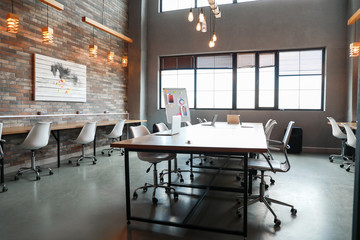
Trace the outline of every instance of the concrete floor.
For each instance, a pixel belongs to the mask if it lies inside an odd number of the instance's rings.
[[[82,163],[79,168],[64,161],[59,169],[54,167],[54,175],[48,176],[46,171],[41,172],[41,181],[36,181],[33,174],[25,175],[18,181],[13,181],[13,175],[6,176],[8,192],[0,193],[0,240],[37,239],[70,239],[105,240],[126,239],[130,240],[163,239],[243,239],[238,236],[149,224],[132,221],[131,225],[126,225],[124,175],[124,167],[123,158],[117,152],[111,157],[98,156],[98,163],[94,166],[90,161]],[[248,227],[249,233],[248,239],[263,239],[340,240],[351,239],[353,188],[354,174],[352,168],[350,173],[340,168],[338,162],[329,163],[327,155],[302,154],[289,156],[293,168],[287,173],[279,173],[274,176],[276,183],[266,192],[272,197],[295,205],[298,211],[297,217],[291,216],[289,208],[271,204],[282,222],[280,230],[274,228],[272,215],[261,202],[249,207]],[[177,188],[180,194],[177,202],[173,201],[173,196],[165,194],[163,189],[157,192],[159,203],[156,207],[151,202],[151,190],[145,193],[139,190],[139,198],[132,201],[132,213],[165,220],[171,214],[174,221],[182,219],[185,210],[191,208],[202,191],[182,188]],[[230,229],[241,229],[242,220],[234,213],[239,205],[235,200],[236,194],[224,193],[212,191],[205,199],[191,221],[195,224],[204,224],[216,227],[226,227]],[[136,159],[136,154],[131,153],[131,194],[135,187],[142,185],[146,181],[152,182],[152,173],[145,172],[149,165]],[[216,179],[216,184],[225,184],[229,186],[240,186],[233,172],[226,172]],[[213,172],[208,170],[201,174],[195,174],[195,183],[207,182]],[[180,168],[186,169],[185,160],[188,155],[179,155]],[[257,194],[259,179],[254,184],[254,194]],[[184,173],[185,183],[190,183],[189,175]],[[166,168],[166,163],[161,163],[157,169]],[[222,163],[222,159],[214,159],[216,165]],[[238,163],[235,161],[229,161],[230,165]],[[174,174],[173,179],[178,182]]]

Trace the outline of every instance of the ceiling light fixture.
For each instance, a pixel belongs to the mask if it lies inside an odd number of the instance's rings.
[[[191,22],[194,20],[194,16],[193,13],[192,8],[191,8],[188,15],[188,21]]]
[[[42,42],[46,44],[52,44],[53,42],[53,29],[49,27],[48,22],[48,4],[47,6],[47,27],[43,27],[42,30]]]
[[[12,12],[7,14],[6,18],[7,24],[7,32],[14,33],[18,33],[19,29],[19,15],[13,13],[13,0],[12,1]]]
[[[122,57],[122,65],[123,67],[127,67],[128,65],[128,58],[126,55]]]
[[[350,51],[349,56],[352,57],[358,57],[360,52],[360,42],[356,42],[357,29],[356,28],[356,21],[355,24],[355,30],[354,39],[355,41],[350,44]]]
[[[89,45],[89,57],[94,58],[98,57],[97,56],[97,52],[98,48],[95,44],[94,41],[95,36],[94,33],[94,26],[93,29],[93,44],[91,45]]]

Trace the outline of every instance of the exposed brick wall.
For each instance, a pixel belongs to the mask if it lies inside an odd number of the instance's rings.
[[[14,13],[20,15],[20,29],[18,34],[6,33],[6,14],[11,12],[11,0],[0,0],[0,115],[33,115],[40,111],[45,111],[50,114],[72,114],[79,110],[85,113],[100,113],[106,110],[112,112],[125,112],[127,108],[127,70],[121,66],[121,56],[127,55],[127,43],[112,36],[111,41],[111,50],[115,52],[115,62],[110,64],[106,62],[106,54],[110,47],[109,35],[95,28],[95,43],[98,47],[98,57],[94,59],[88,56],[88,46],[93,40],[92,36],[93,28],[81,21],[81,16],[86,16],[126,35],[128,30],[128,0],[104,0],[105,7],[103,12],[103,0],[57,0],[64,5],[65,10],[61,11],[48,7],[49,24],[54,30],[54,43],[50,45],[42,44],[41,28],[46,26],[47,18],[47,5],[37,0],[14,0]],[[58,102],[35,102],[33,98],[34,72],[34,53],[40,54],[75,63],[87,65],[87,103]],[[6,165],[22,164],[30,159],[29,152],[16,150],[12,143],[21,142],[27,134],[3,136],[7,142],[6,147]],[[79,146],[74,146],[68,139],[76,137],[80,129],[63,131],[62,154],[66,154],[81,150]],[[70,118],[55,117],[47,119],[55,123],[92,120],[111,120],[121,117],[118,115],[111,115],[101,118],[93,116]],[[4,126],[31,125],[40,119],[19,118],[15,119],[0,119]],[[51,136],[49,145],[38,155],[38,159],[52,157],[56,152],[56,142]],[[98,129],[99,134],[109,132],[111,127]],[[100,136],[99,136],[99,145],[110,143]]]

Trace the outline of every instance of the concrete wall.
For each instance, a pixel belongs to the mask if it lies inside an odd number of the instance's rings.
[[[327,123],[326,116],[332,116],[339,121],[347,121],[348,105],[347,63],[348,53],[346,20],[347,22],[347,2],[342,0],[304,0],[300,1],[278,0],[264,0],[253,2],[225,5],[221,7],[222,17],[216,24],[218,40],[216,47],[212,49],[208,48],[209,33],[200,33],[195,31],[195,23],[188,23],[187,18],[188,10],[182,10],[162,13],[158,12],[158,3],[148,4],[148,40],[147,102],[146,106],[147,112],[148,126],[161,121],[165,121],[165,111],[158,108],[159,74],[159,56],[207,53],[213,53],[255,50],[269,50],[326,47],[325,111],[220,111],[216,110],[212,111],[199,110],[191,111],[192,121],[199,117],[211,119],[214,113],[219,113],[219,121],[226,121],[226,114],[233,113],[239,113],[244,121],[266,122],[270,117],[279,121],[273,132],[273,138],[280,138],[289,120],[294,120],[303,130],[303,145],[308,150],[332,148],[338,148],[341,143],[332,137],[330,127]]]

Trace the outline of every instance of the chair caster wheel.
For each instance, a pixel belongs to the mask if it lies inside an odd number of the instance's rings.
[[[53,171],[49,171],[49,175],[53,175],[54,174]]]
[[[152,200],[153,204],[157,204],[158,200],[158,199],[154,197],[153,199],[152,197]]]
[[[164,182],[164,178],[162,176],[160,179],[160,183],[163,183]]]
[[[67,162],[70,164],[72,164],[72,161],[70,160]]]
[[[290,210],[292,215],[296,215],[297,214],[297,210],[294,208],[293,208]]]
[[[275,227],[279,227],[281,225],[281,221],[279,219],[275,219],[274,221],[275,225]]]
[[[93,164],[94,165],[96,165],[96,161],[94,159]]]
[[[103,156],[105,154],[103,150],[101,153]]]
[[[147,192],[147,187],[145,188],[143,188],[143,192]]]
[[[332,157],[329,157],[329,161],[332,162],[334,161]]]
[[[202,162],[198,164],[200,165],[198,166],[202,166]]]
[[[177,201],[178,199],[178,193],[174,193],[174,200]]]
[[[346,168],[346,171],[349,172],[350,170],[350,168]]]
[[[36,176],[36,181],[40,180],[40,176]]]
[[[341,164],[340,167],[343,168],[344,166],[344,164]]]
[[[184,181],[183,177],[182,179],[181,177],[180,182],[183,183]]]
[[[138,197],[138,195],[135,191],[133,194],[133,198],[135,201]]]
[[[236,215],[239,217],[243,217],[242,216],[241,210],[237,209],[236,211]]]
[[[276,180],[272,179],[270,180],[271,184],[274,184],[276,182],[274,181]]]
[[[37,170],[38,173],[41,173],[42,171],[39,167]]]
[[[5,186],[3,186],[3,192],[7,192],[8,190],[9,189]]]
[[[78,166],[80,166],[80,163],[75,164]]]
[[[268,184],[265,184],[265,190],[268,190],[269,186]]]
[[[17,181],[19,180],[19,177],[15,175],[14,180]]]
[[[186,165],[189,165],[189,161],[190,160],[186,161]]]

